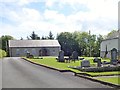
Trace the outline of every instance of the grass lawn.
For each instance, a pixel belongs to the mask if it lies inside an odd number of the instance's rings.
[[[108,77],[99,77],[95,79],[103,81],[107,82],[110,82],[114,84],[120,85],[120,77],[110,77],[106,76]]]
[[[43,57],[43,59],[27,59],[29,60],[36,63],[48,66],[62,70],[71,70],[77,73],[84,73],[88,74],[92,76],[102,75],[106,75],[115,74],[113,75],[118,74],[120,74],[120,70],[118,73],[117,71],[111,72],[82,72],[78,70],[70,68],[67,67],[70,66],[80,66],[81,59],[80,61],[76,61],[74,64],[74,62],[68,63],[57,62],[55,58],[56,57]],[[84,57],[85,59],[90,60],[90,64],[93,65],[95,65],[95,63],[93,63],[93,57]],[[107,60],[108,62],[109,60],[110,59]],[[105,60],[101,60],[104,61],[105,61]]]
[[[105,76],[103,75],[120,75],[120,71],[113,71],[111,72],[87,72],[87,74],[89,74],[93,76],[97,76],[101,75]]]
[[[40,64],[52,67],[62,70],[71,70],[77,72],[77,73],[81,71],[77,70],[74,69],[68,68],[68,66],[79,66],[80,62],[78,61],[77,60],[74,64],[74,62],[68,63],[57,62],[55,58],[56,57],[43,57],[43,59],[27,59],[34,62]]]

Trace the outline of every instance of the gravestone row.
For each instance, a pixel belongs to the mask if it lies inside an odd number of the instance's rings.
[[[65,62],[64,53],[64,51],[62,49],[59,53],[58,57],[58,61],[61,62]],[[68,57],[70,58],[65,60],[73,59],[74,61],[77,60],[78,60],[78,54],[75,50],[72,54],[72,58]]]

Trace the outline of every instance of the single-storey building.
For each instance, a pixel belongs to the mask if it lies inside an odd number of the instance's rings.
[[[107,58],[111,58],[111,51],[113,48],[116,48],[117,49],[118,57],[120,57],[120,30],[118,30],[117,32],[114,33],[101,42],[101,46],[100,46],[100,55],[101,57],[107,57]],[[107,53],[106,52],[107,52]],[[106,54],[106,55],[105,55]]]
[[[59,40],[9,40],[8,45],[9,43],[9,53],[11,57],[17,57],[26,56],[26,55],[28,51],[31,55],[36,56],[58,56],[59,54],[60,49],[61,51],[61,47],[58,41]]]

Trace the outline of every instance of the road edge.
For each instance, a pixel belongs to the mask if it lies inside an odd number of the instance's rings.
[[[27,58],[20,58],[22,59],[33,64],[47,68],[61,72],[70,72],[74,73],[74,76],[78,76],[79,77],[91,80],[91,81],[98,82],[105,85],[111,86],[117,89],[119,89],[120,87],[120,85],[113,84],[108,82],[103,81],[91,78],[90,77],[81,75],[81,73],[77,73],[73,71],[69,70],[62,70],[58,69],[48,66],[36,63],[26,59]]]

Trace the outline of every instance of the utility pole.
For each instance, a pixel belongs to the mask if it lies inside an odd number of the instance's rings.
[[[8,39],[6,42],[6,50],[7,56],[9,56],[9,52],[8,45]]]
[[[91,46],[90,39],[92,38],[89,38],[89,46],[90,44],[89,48],[90,56],[91,58]],[[89,36],[91,36],[91,33],[89,29]]]
[[[118,30],[118,58],[120,61],[120,44],[119,46],[120,42],[120,26],[117,27],[119,27]]]

